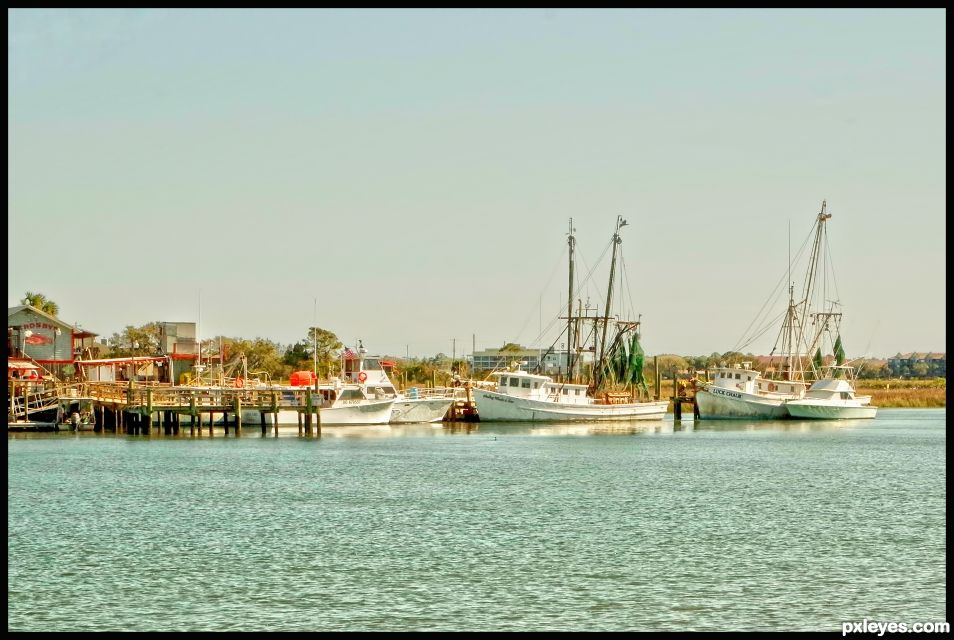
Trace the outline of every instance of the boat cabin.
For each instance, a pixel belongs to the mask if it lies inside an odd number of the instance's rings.
[[[856,396],[853,383],[854,377],[854,367],[843,365],[831,365],[823,367],[820,378],[813,383],[806,394],[806,397],[817,399],[840,400],[870,400],[870,396]]]
[[[587,396],[587,385],[563,383],[556,383],[548,376],[533,374],[520,370],[514,371],[502,371],[493,373],[497,378],[496,392],[505,395],[542,401],[557,402],[572,404],[592,404],[592,399]]]
[[[396,391],[394,385],[389,376],[395,366],[395,362],[378,357],[366,355],[362,346],[356,353],[347,349],[342,356],[342,367],[343,377],[346,382],[365,386],[370,394],[382,397],[396,397]]]
[[[751,368],[751,362],[744,362],[736,365],[719,367],[710,371],[711,383],[717,387],[751,394],[766,395],[776,394],[787,397],[794,395],[801,395],[808,386],[803,381],[783,380],[778,380],[763,378],[759,372]]]

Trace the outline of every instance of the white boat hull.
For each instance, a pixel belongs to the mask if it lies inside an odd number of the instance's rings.
[[[481,389],[473,389],[473,395],[480,421],[551,421],[555,422],[576,421],[617,421],[640,420],[661,420],[667,411],[668,401],[621,404],[577,404],[553,402],[517,397]]]
[[[411,399],[399,400],[394,403],[390,418],[390,423],[408,423],[437,422],[443,420],[455,398],[438,398],[426,399]]]
[[[717,388],[698,390],[695,397],[700,419],[784,419],[790,417],[785,405],[786,398],[782,397],[775,398],[724,389]]]
[[[319,413],[319,422],[321,426],[350,425],[386,424],[390,421],[392,408],[394,403],[393,399],[358,404],[320,408]],[[298,425],[298,412],[294,410],[279,410],[278,415],[278,425]],[[261,425],[261,414],[258,410],[243,411],[243,425]],[[274,414],[267,411],[264,415],[267,425],[274,425]]]
[[[877,407],[871,406],[851,406],[830,404],[801,400],[786,403],[786,409],[791,417],[805,419],[827,419],[831,420],[842,419],[870,419],[876,417]]]

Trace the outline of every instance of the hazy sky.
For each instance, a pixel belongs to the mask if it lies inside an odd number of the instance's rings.
[[[315,319],[349,344],[359,337],[372,352],[405,355],[461,354],[510,341],[549,346],[558,328],[537,339],[567,301],[567,219],[576,226],[581,280],[609,243],[618,213],[630,222],[622,231],[627,305],[641,315],[646,353],[706,354],[734,348],[788,266],[789,223],[794,252],[808,234],[823,199],[828,201],[831,256],[844,313],[843,338],[849,357],[945,348],[946,30],[943,10],[9,10],[8,305],[17,305],[25,290],[40,291],[60,304],[60,317],[106,337],[132,323],[200,320],[201,336],[267,337],[286,344],[301,339]],[[583,296],[604,303],[609,260],[603,259]],[[770,331],[745,351],[768,353],[778,332]]]

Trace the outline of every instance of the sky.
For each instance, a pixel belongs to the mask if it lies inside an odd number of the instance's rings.
[[[577,282],[594,273],[575,296],[604,306],[610,259],[602,256],[622,215],[620,291],[613,295],[640,319],[646,354],[702,355],[734,349],[786,271],[826,200],[830,254],[843,315],[842,337],[848,357],[884,357],[907,351],[945,351],[946,17],[944,9],[633,10],[168,10],[8,9],[8,306],[17,305],[28,290],[57,301],[62,319],[104,336],[152,321],[198,322],[200,336],[264,337],[286,345],[304,338],[313,323],[334,333],[347,345],[361,339],[370,352],[402,356],[461,355],[511,342],[544,347],[558,341],[567,297],[569,219],[577,231]],[[778,333],[770,329],[744,351],[768,354]]]

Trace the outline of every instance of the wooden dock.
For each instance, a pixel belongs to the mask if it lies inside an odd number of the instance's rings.
[[[162,428],[166,434],[178,434],[187,418],[189,430],[193,433],[206,427],[212,432],[216,418],[220,413],[226,435],[234,425],[236,436],[241,433],[243,411],[259,411],[262,435],[268,433],[266,414],[272,413],[276,436],[278,431],[277,412],[291,410],[298,412],[299,433],[311,435],[314,430],[320,433],[319,392],[309,386],[298,389],[244,388],[174,386],[164,383],[134,383],[90,382],[56,386],[55,394],[61,404],[68,406],[77,401],[84,401],[91,406],[95,422],[95,431],[113,430],[117,433],[148,433],[155,428]],[[11,388],[11,397],[17,397],[15,390]]]

